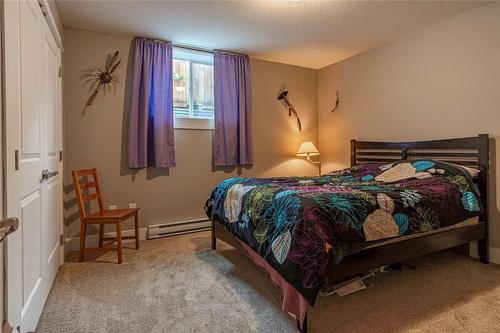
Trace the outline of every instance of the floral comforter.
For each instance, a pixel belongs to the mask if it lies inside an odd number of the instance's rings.
[[[231,178],[220,183],[214,190],[206,204],[207,215],[223,224],[228,230],[258,253],[313,305],[330,267],[341,260],[350,242],[373,241],[415,233],[426,232],[457,223],[480,214],[482,209],[478,191],[467,171],[455,165],[429,160],[412,161],[400,161],[389,164],[364,164],[318,177],[295,177],[262,179],[254,178]]]

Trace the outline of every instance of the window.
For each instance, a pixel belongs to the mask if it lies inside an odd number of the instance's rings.
[[[174,87],[173,91],[174,117],[174,127],[179,128],[213,129],[214,107],[214,84],[213,55],[209,53],[197,52],[174,47],[173,56],[173,81]]]

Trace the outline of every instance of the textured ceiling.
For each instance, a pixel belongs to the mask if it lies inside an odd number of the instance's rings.
[[[256,58],[314,68],[322,67],[391,41],[428,25],[489,3],[485,1],[398,1],[391,2],[359,1],[238,1],[232,2],[204,1],[79,1],[57,0],[64,26],[103,32],[145,36],[214,49],[221,49],[244,53]]]

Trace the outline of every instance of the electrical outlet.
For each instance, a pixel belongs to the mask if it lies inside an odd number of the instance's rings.
[[[130,209],[134,209],[138,207],[137,206],[136,203],[129,203],[129,205],[128,205]]]
[[[107,209],[112,210],[117,210],[118,207],[115,205],[111,205],[107,207],[109,208]]]

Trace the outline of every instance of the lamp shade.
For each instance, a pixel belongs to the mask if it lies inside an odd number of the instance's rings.
[[[296,156],[313,156],[320,155],[319,151],[318,150],[315,145],[311,142],[303,142],[297,152]]]

